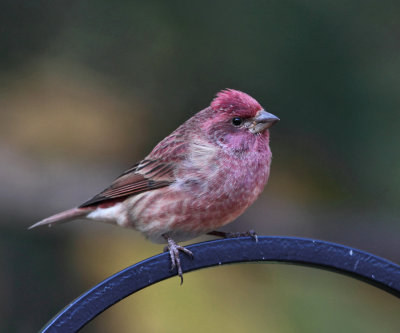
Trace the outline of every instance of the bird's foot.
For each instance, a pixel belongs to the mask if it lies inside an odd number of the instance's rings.
[[[173,271],[176,267],[177,269],[177,273],[181,280],[181,286],[183,282],[183,274],[180,260],[179,251],[183,252],[184,253],[193,259],[193,253],[189,250],[184,247],[177,244],[175,242],[173,239],[167,236],[163,236],[167,241],[167,245],[164,249],[165,252],[169,251],[171,262],[171,266],[170,270]]]
[[[258,238],[257,234],[254,230],[250,230],[246,232],[228,232],[218,231],[214,231],[207,233],[210,235],[216,236],[224,238],[231,238],[248,237],[252,237],[256,242],[257,243],[258,242]]]

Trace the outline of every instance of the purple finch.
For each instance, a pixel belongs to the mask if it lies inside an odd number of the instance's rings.
[[[211,105],[196,114],[158,144],[147,157],[122,174],[106,189],[78,207],[60,213],[47,218],[35,224],[29,228],[81,219],[105,222],[138,230],[151,240],[158,243],[167,243],[172,263],[172,269],[176,267],[182,280],[179,251],[192,255],[190,251],[178,245],[174,241],[184,241],[206,233],[222,234],[214,230],[231,222],[246,210],[256,199],[262,191],[269,177],[271,158],[268,129],[280,119],[265,111],[255,99],[240,91],[229,89],[218,93]]]

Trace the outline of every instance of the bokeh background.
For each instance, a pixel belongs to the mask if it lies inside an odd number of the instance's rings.
[[[136,262],[162,251],[162,246],[149,243],[135,232],[101,224],[79,222],[28,231],[27,227],[42,218],[81,203],[104,188],[119,174],[147,154],[155,144],[197,111],[207,106],[217,91],[228,87],[242,90],[254,96],[268,110],[282,119],[271,131],[271,145],[274,156],[270,181],[262,196],[244,215],[225,229],[232,231],[255,229],[259,234],[313,237],[353,246],[399,262],[400,132],[400,1],[315,0],[227,1],[4,1],[0,3],[0,264],[0,332],[35,332],[66,304],[108,276]],[[114,306],[84,328],[82,332],[284,332],[400,332],[400,302],[393,296],[350,278],[314,269],[276,264],[253,264],[217,268],[186,274],[183,286],[174,278],[142,291]]]

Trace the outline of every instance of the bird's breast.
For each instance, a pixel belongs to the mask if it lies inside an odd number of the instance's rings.
[[[269,151],[264,154],[260,154],[256,152],[239,155],[226,154],[222,151],[217,151],[201,159],[202,163],[196,163],[200,158],[187,164],[187,169],[182,172],[174,185],[177,190],[184,191],[191,199],[193,203],[198,205],[202,210],[224,208],[232,210],[241,209],[248,206],[258,197],[268,180],[271,155]]]
[[[219,151],[205,145],[196,145],[196,151],[192,152],[176,172],[176,181],[167,187],[148,192],[140,201],[131,201],[131,219],[135,221],[134,226],[153,240],[161,241],[163,233],[170,232],[188,239],[200,234],[216,229],[232,221],[244,211],[258,197],[267,181],[269,173],[270,155],[255,153],[239,157]],[[204,153],[203,157],[200,152]]]

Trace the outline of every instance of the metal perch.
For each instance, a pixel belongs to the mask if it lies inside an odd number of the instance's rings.
[[[270,237],[260,236],[257,243],[250,237],[216,240],[194,244],[186,247],[194,253],[194,260],[188,259],[185,255],[181,255],[183,272],[188,272],[203,268],[235,263],[250,262],[281,262],[315,267],[345,274],[373,285],[390,293],[400,298],[400,266],[387,260],[357,249],[341,245],[318,240],[287,237]],[[170,261],[168,253],[162,253],[133,265],[108,278],[79,297],[62,310],[42,328],[41,332],[76,332],[95,317],[112,305],[135,292],[176,275],[176,272],[170,272]]]

